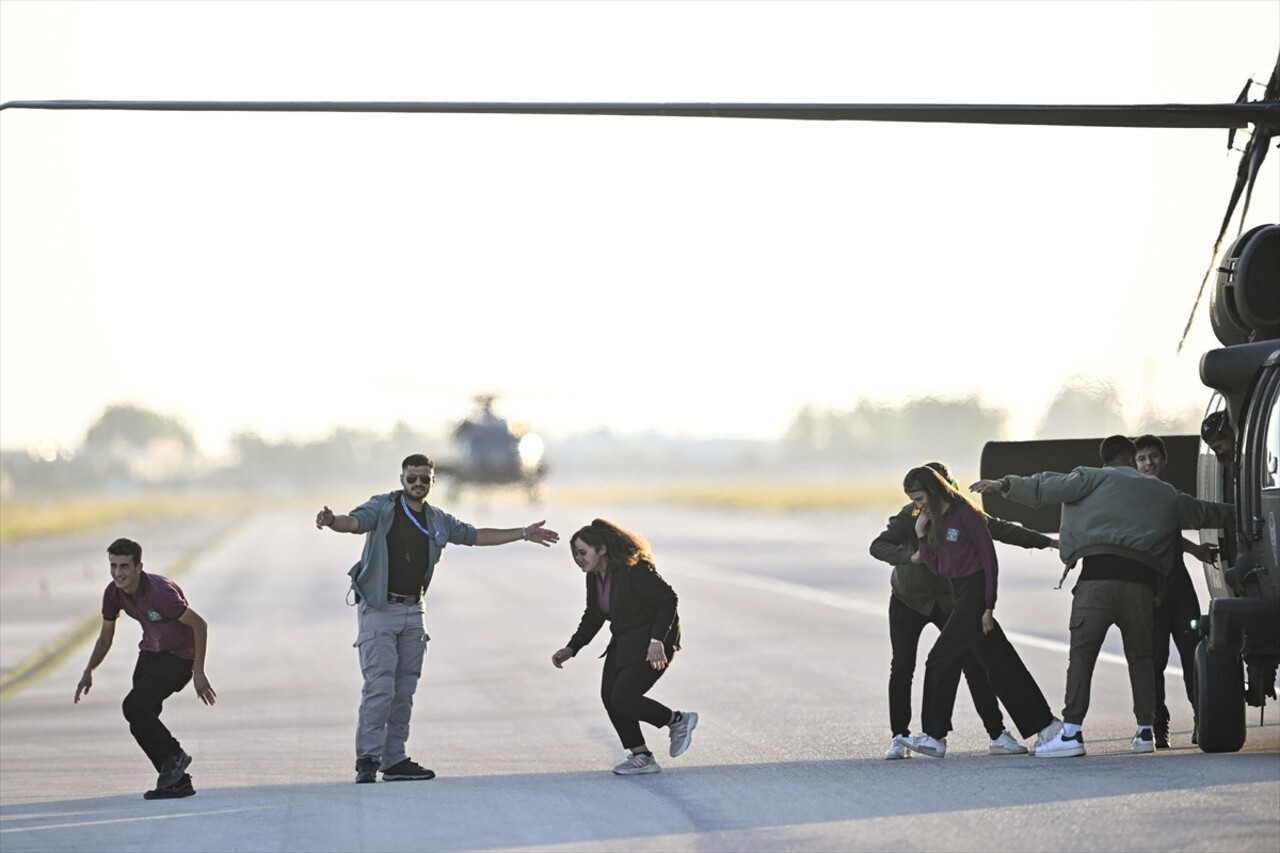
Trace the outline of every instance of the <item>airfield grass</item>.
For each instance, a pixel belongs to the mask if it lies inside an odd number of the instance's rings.
[[[252,496],[239,494],[220,494],[180,495],[149,495],[144,497],[88,496],[60,500],[32,501],[5,499],[0,507],[0,542],[6,543],[34,537],[62,535],[104,529],[122,520],[142,518],[154,519],[212,513],[236,512],[249,508],[255,500]]]
[[[775,482],[739,481],[708,482],[576,484],[549,484],[545,499],[560,505],[580,506],[649,503],[763,512],[849,511],[872,509],[891,509],[905,501],[898,483],[880,481],[839,483],[795,481]],[[335,507],[352,506],[368,497],[366,493],[320,498],[306,494],[259,494],[238,492],[210,494],[157,494],[142,496],[86,496],[60,500],[34,501],[6,498],[0,506],[0,543],[106,529],[123,520],[145,518],[171,518],[212,513],[236,513],[269,506],[311,508],[325,502]],[[523,496],[516,491],[494,495],[501,501],[523,504]],[[439,500],[447,506],[447,496]]]
[[[762,512],[847,511],[894,508],[906,501],[899,484],[888,482],[845,483],[788,481],[784,482],[728,481],[724,482],[693,483],[580,485],[564,486],[553,491],[557,503],[579,505],[641,503],[656,503]]]

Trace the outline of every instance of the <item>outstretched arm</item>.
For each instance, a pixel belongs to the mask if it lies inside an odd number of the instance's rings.
[[[93,684],[92,672],[101,663],[112,646],[116,622],[104,619],[87,667],[83,672],[75,693],[74,703],[79,703],[82,693],[87,696]]]
[[[189,608],[176,620],[192,629],[194,637],[195,651],[196,655],[193,670],[193,685],[198,697],[207,705],[211,706],[215,704],[217,696],[205,674],[205,663],[207,644],[207,622],[193,610]]]
[[[1030,549],[1039,548],[1053,547],[1055,541],[1041,532],[998,518],[988,516],[987,523],[990,533],[993,539],[1000,542]]]
[[[1182,547],[1185,552],[1190,554],[1202,563],[1209,563],[1214,561],[1215,557],[1215,547],[1209,542],[1195,543],[1184,537],[1182,540]]]
[[[349,515],[336,515],[326,504],[316,517],[316,525],[317,529],[329,528],[337,532],[355,533],[359,531],[359,524],[357,519]]]
[[[559,541],[559,534],[552,530],[545,528],[545,520],[537,522],[526,527],[505,529],[489,528],[481,528],[476,530],[475,546],[489,546],[506,544],[517,541],[532,541],[545,547],[549,547]]]

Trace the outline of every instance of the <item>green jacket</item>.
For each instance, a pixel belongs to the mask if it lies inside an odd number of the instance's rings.
[[[1101,468],[1081,467],[1068,474],[1045,472],[1029,476],[1005,476],[1003,493],[1008,499],[1033,507],[1055,503],[1062,503],[1059,554],[1064,565],[1071,569],[1080,558],[1098,554],[1114,554],[1150,565],[1162,582],[1178,558],[1181,530],[1223,527],[1234,523],[1234,506],[1199,500],[1177,490],[1169,484],[1127,466],[1110,466]]]
[[[885,530],[871,542],[870,553],[874,558],[893,565],[891,580],[892,594],[910,608],[926,616],[931,614],[936,604],[945,611],[951,611],[952,601],[949,582],[923,564],[912,563],[911,558],[918,548],[915,526],[918,511],[913,503],[909,503],[889,519]],[[1053,540],[1041,533],[1001,519],[988,517],[988,527],[994,540],[1025,548],[1043,548],[1052,546]]]

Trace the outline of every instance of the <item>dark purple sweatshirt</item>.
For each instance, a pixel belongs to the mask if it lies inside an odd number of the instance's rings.
[[[942,518],[942,539],[938,552],[932,554],[926,536],[919,539],[920,558],[939,576],[950,578],[964,577],[981,572],[985,572],[985,595],[987,608],[993,609],[996,603],[998,566],[993,540],[984,518],[968,502],[957,502]]]

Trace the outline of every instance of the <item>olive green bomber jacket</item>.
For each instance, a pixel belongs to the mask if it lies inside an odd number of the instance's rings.
[[[1100,468],[1081,467],[1068,474],[1044,472],[1028,476],[1011,475],[1001,478],[1004,497],[1032,507],[1061,502],[1062,508],[1059,541],[1059,556],[1064,565],[1072,568],[1080,558],[1097,554],[1114,554],[1142,562],[1155,570],[1160,580],[1167,576],[1178,557],[1182,530],[1221,527],[1234,523],[1234,506],[1199,500],[1152,476],[1146,475],[1129,466],[1109,466]]]

